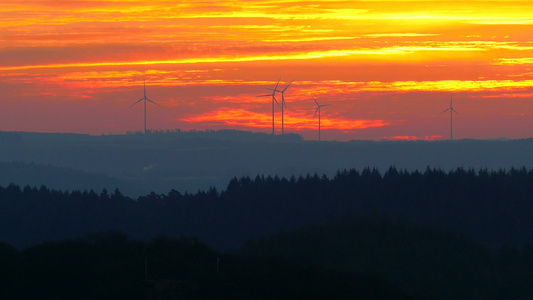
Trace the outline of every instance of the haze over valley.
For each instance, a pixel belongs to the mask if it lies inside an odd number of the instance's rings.
[[[451,170],[459,167],[491,170],[517,168],[533,166],[533,158],[529,153],[533,146],[533,139],[511,140],[404,141],[351,141],[345,142],[323,141],[308,141],[295,134],[275,135],[228,130],[215,131],[189,131],[157,132],[146,134],[107,135],[95,136],[80,134],[0,132],[0,162],[33,164],[33,167],[19,168],[18,172],[0,172],[3,184],[15,183],[23,186],[27,184],[38,186],[43,183],[52,188],[75,190],[93,189],[98,191],[105,187],[109,190],[119,187],[124,194],[134,197],[153,192],[166,193],[172,189],[182,192],[195,192],[199,189],[205,190],[212,186],[224,189],[233,177],[264,175],[287,177],[314,174],[332,176],[339,170],[354,168],[360,170],[367,168],[375,168],[382,172],[393,166],[400,170],[415,170],[424,171],[427,167]],[[46,172],[54,172],[51,167],[71,170],[68,176],[55,180]],[[40,173],[32,170],[40,166]],[[90,173],[93,179],[87,179]]]

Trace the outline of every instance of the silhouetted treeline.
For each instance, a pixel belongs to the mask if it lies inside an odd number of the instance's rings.
[[[118,230],[138,239],[147,240],[159,234],[175,237],[184,235],[197,237],[209,245],[221,250],[239,247],[246,238],[261,238],[279,231],[307,225],[323,223],[330,217],[338,217],[351,212],[379,217],[402,218],[416,224],[458,232],[497,249],[502,244],[533,244],[533,171],[524,168],[498,171],[457,169],[449,172],[429,168],[423,172],[407,172],[391,168],[383,174],[373,169],[340,171],[332,178],[315,175],[286,178],[258,176],[254,178],[246,177],[231,180],[223,192],[214,188],[194,193],[183,193],[173,190],[166,194],[153,193],[134,199],[125,196],[117,189],[113,191],[75,191],[67,192],[27,186],[23,188],[15,185],[0,187],[0,239],[20,249],[40,242],[72,238],[94,232]]]
[[[262,133],[239,130],[224,129],[220,130],[188,130],[174,129],[172,130],[169,129],[165,130],[148,130],[145,134],[143,131],[127,132],[127,135],[121,138],[126,139],[133,135],[146,137],[147,133],[149,139],[201,139],[208,138],[212,139],[246,141],[248,142],[257,141],[273,140],[278,141],[303,141],[303,137],[301,135],[294,133],[288,133],[281,135],[273,135],[269,133]]]
[[[119,188],[122,193],[127,194],[134,194],[142,195],[146,193],[133,184],[126,183],[113,177],[98,173],[92,173],[61,167],[56,167],[48,165],[19,162],[0,162],[0,183],[23,183],[30,186],[39,186],[43,185],[48,188],[66,191],[67,190],[102,190],[110,187]]]
[[[230,300],[249,299],[391,299],[412,299],[398,287],[375,275],[327,268],[319,264],[304,264],[279,257],[253,257],[241,255],[220,254],[195,239],[189,238],[172,239],[159,237],[147,243],[131,239],[120,233],[105,233],[72,240],[44,243],[19,251],[5,244],[0,244],[0,261],[2,268],[0,275],[0,298],[5,299],[167,299],[185,300],[198,299],[226,299]]]

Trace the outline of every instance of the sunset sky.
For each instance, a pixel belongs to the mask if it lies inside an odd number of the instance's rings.
[[[270,93],[280,79],[279,90],[295,80],[286,92],[285,132],[300,133],[307,139],[317,139],[318,119],[313,117],[316,109],[312,96],[321,104],[329,104],[322,111],[322,140],[383,139],[448,139],[450,135],[449,113],[439,114],[449,106],[453,95],[453,107],[461,115],[454,115],[454,139],[533,138],[533,4],[532,0],[516,1],[333,1],[274,1],[58,0],[0,0],[0,131],[70,132],[96,134],[119,134],[143,130],[143,103],[129,107],[142,97],[144,79],[148,98],[160,105],[147,104],[148,128],[156,130],[177,129],[235,129],[271,133],[271,98],[256,96]],[[276,106],[276,134],[281,132],[281,110]]]

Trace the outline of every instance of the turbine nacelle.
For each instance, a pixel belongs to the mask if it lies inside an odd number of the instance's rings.
[[[321,108],[327,106],[331,105],[330,104],[320,105],[314,97],[311,98],[313,99],[317,106],[317,108],[313,117],[313,119],[315,118],[317,113],[319,113]]]
[[[153,101],[146,97],[146,85],[144,80],[143,91],[144,89],[144,97],[140,99],[131,105],[130,107],[132,107],[136,104],[144,100],[145,100],[154,104],[158,106],[160,106],[159,104]]]
[[[320,110],[322,107],[329,106],[329,104],[325,105],[319,105],[317,108],[313,117],[313,119],[315,118],[317,113],[320,113]]]
[[[450,110],[452,112],[458,114],[456,115],[461,115],[456,111],[454,111],[456,110],[452,108],[454,107],[450,107],[448,108],[440,113],[440,114],[444,114],[443,113]]]
[[[446,109],[439,114],[443,114],[445,112],[450,110],[450,111],[455,113],[459,115],[460,115],[453,107],[452,97],[451,95],[450,104],[449,108]]]

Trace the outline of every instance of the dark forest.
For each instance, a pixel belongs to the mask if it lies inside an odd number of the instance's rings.
[[[202,293],[216,293],[222,299],[256,298],[281,299],[330,299],[334,292],[338,292],[336,299],[353,299],[355,294],[367,299],[413,298],[434,299],[529,299],[533,294],[533,277],[532,220],[533,170],[519,169],[490,171],[459,168],[449,172],[428,168],[423,172],[398,170],[392,167],[383,174],[374,169],[340,171],[331,178],[315,174],[286,178],[264,176],[233,178],[222,192],[214,188],[194,193],[183,193],[173,190],[166,194],[151,193],[137,198],[126,197],[119,191],[61,191],[40,187],[9,185],[0,187],[0,237],[3,244],[0,258],[4,263],[4,292],[18,294],[14,287],[30,283],[39,288],[39,298],[48,299],[83,293],[92,298],[107,294],[109,299],[146,297],[151,286],[170,280],[174,293],[189,293],[189,298],[217,299]],[[224,271],[216,273],[217,257]],[[150,254],[156,246],[165,253]],[[95,285],[104,290],[85,290]],[[378,291],[386,294],[364,297]]]

